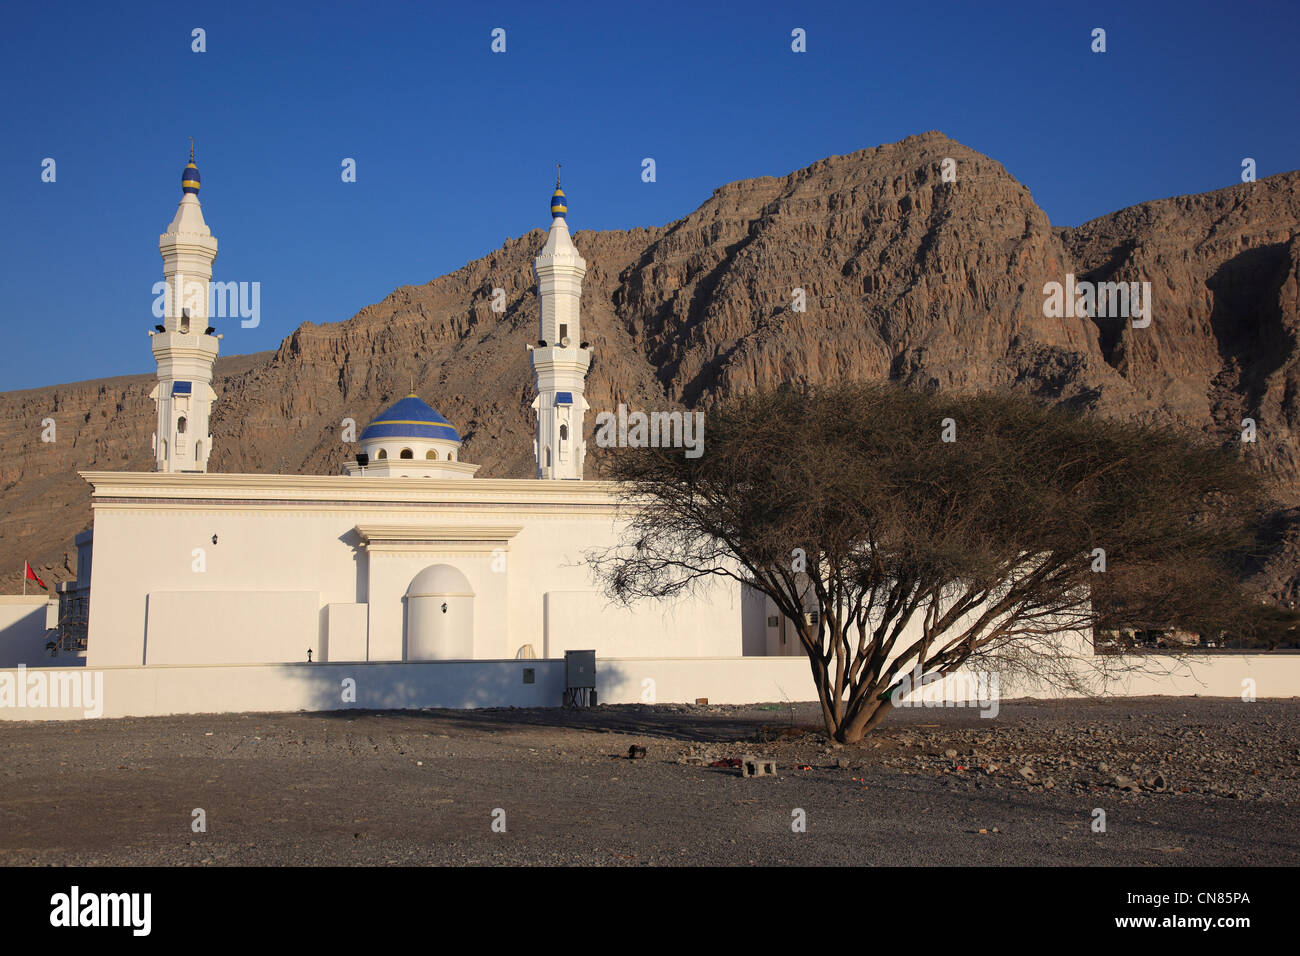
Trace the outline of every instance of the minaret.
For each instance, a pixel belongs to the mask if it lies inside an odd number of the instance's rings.
[[[205,472],[211,450],[209,415],[216,394],[211,384],[219,338],[208,324],[209,284],[218,243],[205,223],[198,198],[200,179],[191,144],[190,161],[182,173],[183,196],[167,232],[160,237],[159,247],[164,263],[166,302],[161,331],[150,332],[159,381],[149,396],[156,402],[157,416],[154,444],[155,470],[162,472]]]
[[[579,309],[582,281],[586,273],[586,263],[571,240],[566,221],[566,200],[560,184],[557,166],[557,185],[551,201],[552,221],[546,242],[533,264],[540,306],[540,341],[530,354],[537,396],[532,404],[538,420],[534,448],[538,479],[582,479],[586,447],[583,427],[584,415],[589,407],[584,397],[585,379],[592,356],[581,336]]]

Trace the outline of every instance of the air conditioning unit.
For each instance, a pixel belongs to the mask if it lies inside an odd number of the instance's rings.
[[[815,611],[804,613],[804,620],[807,625],[819,625],[819,612]]]

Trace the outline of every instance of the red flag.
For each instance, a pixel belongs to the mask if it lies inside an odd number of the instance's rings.
[[[35,582],[43,589],[48,590],[48,589],[44,582],[39,578],[31,567],[30,564],[25,561],[25,580],[30,580]]]

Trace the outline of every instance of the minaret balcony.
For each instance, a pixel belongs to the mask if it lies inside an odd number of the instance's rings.
[[[591,362],[591,349],[572,344],[568,348],[555,345],[535,346],[530,352],[533,367],[544,366],[555,368],[567,367],[585,372]]]
[[[202,331],[186,333],[174,331],[153,334],[151,340],[152,351],[156,357],[163,353],[173,359],[182,358],[191,358],[208,362],[219,353],[219,342],[215,335],[206,335]]]

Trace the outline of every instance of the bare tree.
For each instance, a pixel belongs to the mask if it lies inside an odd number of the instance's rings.
[[[1259,502],[1259,482],[1238,457],[1168,430],[1086,417],[1010,395],[921,393],[890,386],[846,385],[802,390],[786,387],[733,399],[709,412],[704,455],[691,459],[675,448],[622,448],[606,459],[606,475],[624,483],[629,522],[626,538],[616,547],[587,555],[610,595],[625,602],[678,595],[717,577],[736,579],[766,595],[792,623],[810,664],[827,732],[841,742],[857,741],[887,714],[902,674],[944,675],[978,659],[1025,671],[1052,684],[1074,680],[1065,638],[1113,627],[1231,627],[1243,604],[1229,558],[1246,545]]]

